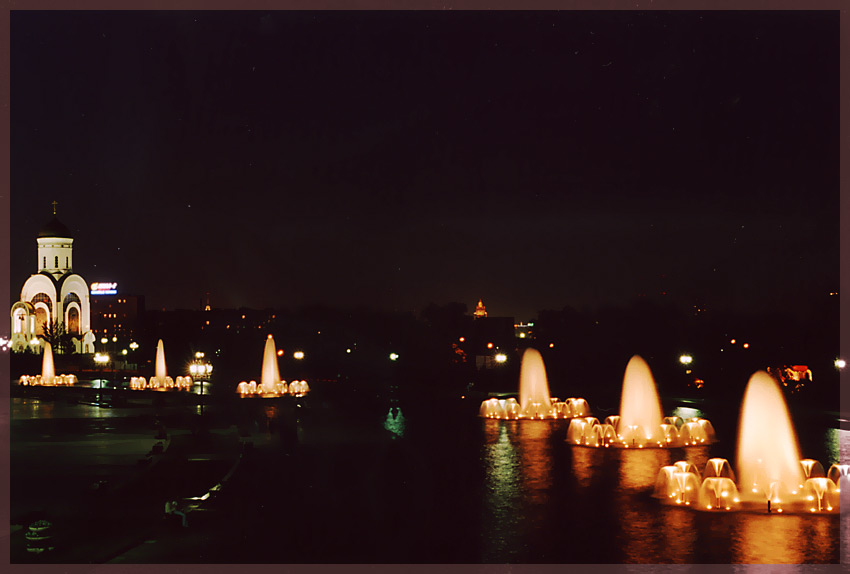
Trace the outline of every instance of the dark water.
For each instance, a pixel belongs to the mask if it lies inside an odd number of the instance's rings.
[[[736,424],[734,413],[702,413],[713,421],[721,441],[711,446],[668,450],[604,450],[570,447],[565,440],[568,421],[500,421],[477,418],[477,405],[468,401],[420,402],[381,397],[365,401],[318,393],[301,407],[277,402],[249,402],[253,448],[221,495],[209,504],[209,513],[194,522],[206,538],[191,545],[191,554],[145,554],[144,560],[163,562],[265,563],[838,563],[841,551],[839,531],[847,528],[838,515],[799,515],[744,512],[717,514],[661,505],[651,494],[659,467],[686,459],[702,470],[708,458],[722,456],[734,463]],[[38,438],[72,428],[74,436],[124,431],[129,422],[97,416],[110,410],[85,410],[82,422],[73,420],[73,408],[55,405],[47,413],[62,416],[62,423],[43,419],[13,426],[13,446],[19,440],[35,458]],[[819,459],[826,468],[840,460],[849,434],[822,424],[804,424],[798,430],[802,457]],[[239,425],[246,428],[244,407]],[[158,545],[148,545],[146,552],[155,552]],[[13,495],[16,483],[13,457]]]
[[[734,460],[734,430],[725,434],[727,440],[711,446],[668,450],[601,450],[571,447],[565,442],[567,421],[501,421],[476,418],[474,405],[426,405],[390,406],[384,411],[359,412],[352,404],[350,411],[327,413],[333,420],[322,420],[321,407],[299,417],[300,444],[292,455],[276,456],[273,449],[257,457],[253,483],[281,484],[280,493],[256,498],[265,509],[248,536],[256,542],[251,553],[222,549],[221,559],[234,551],[239,561],[280,562],[616,563],[778,563],[839,562],[840,552],[840,518],[836,515],[782,515],[748,512],[717,514],[661,505],[651,494],[660,467],[684,459],[702,469],[709,457],[722,456]],[[839,460],[840,430],[808,427],[801,435],[802,456],[820,460],[826,468]],[[283,539],[293,544],[272,544]]]

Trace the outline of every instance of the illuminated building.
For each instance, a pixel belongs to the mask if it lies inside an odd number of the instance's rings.
[[[144,297],[140,296],[124,294],[119,291],[116,283],[93,283],[91,293],[91,325],[96,339],[117,337],[117,343],[125,345],[142,337],[142,330],[145,311]]]
[[[68,228],[56,218],[56,202],[52,202],[54,217],[40,231],[37,238],[38,272],[30,277],[23,285],[19,301],[13,304],[11,310],[11,338],[13,351],[20,352],[29,349],[38,351],[40,344],[39,336],[45,335],[45,327],[60,326],[70,335],[75,352],[94,353],[94,335],[91,331],[90,320],[90,301],[87,283],[80,275],[73,273],[73,238]]]
[[[480,298],[478,303],[473,314],[475,319],[483,318],[487,317],[487,312],[482,300]]]

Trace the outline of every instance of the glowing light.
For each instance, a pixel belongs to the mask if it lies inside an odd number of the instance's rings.
[[[283,356],[284,352],[281,348],[280,350],[277,351],[277,356]]]
[[[680,363],[684,365],[688,365],[692,363],[693,359],[693,357],[689,355],[681,355],[679,358]]]
[[[497,363],[502,363],[506,362],[507,358],[506,354],[498,353],[500,354],[496,354],[494,358]]]
[[[108,343],[108,339],[106,337],[102,337],[104,338],[101,338],[101,343],[104,344]]]
[[[492,342],[488,342],[487,344],[487,348],[490,349],[494,348],[493,347],[493,343]]]
[[[304,357],[305,356],[303,351],[297,351],[293,353],[293,358],[298,359],[303,359]]]
[[[459,337],[459,342],[465,342],[465,337]]]
[[[394,353],[390,353],[389,358],[392,361],[396,361],[399,357],[399,355],[398,354],[393,352]]]
[[[122,355],[126,355],[128,354],[128,350],[127,349],[123,349],[122,351]]]
[[[135,342],[131,342],[129,345],[129,348],[133,350],[134,350],[138,349],[139,345]]]
[[[836,368],[841,369],[843,369],[846,365],[846,361],[842,359],[838,358],[840,359],[836,359],[834,365],[835,363]]]
[[[745,343],[742,345],[744,349],[750,348],[749,347],[749,343]]]
[[[554,348],[554,343],[550,343],[549,346],[549,348]]]
[[[351,353],[351,349],[349,348],[347,348],[346,351],[346,353],[350,354]]]
[[[734,338],[730,340],[731,345],[732,344],[735,344],[736,342],[736,338],[735,340]]]
[[[94,361],[100,364],[103,364],[109,362],[109,355],[107,354],[96,353],[95,358],[94,356]]]

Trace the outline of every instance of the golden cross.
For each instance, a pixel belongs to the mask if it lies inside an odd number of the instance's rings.
[[[53,207],[53,213],[55,216],[57,211],[56,207],[58,204],[58,203],[55,199],[52,203]]]

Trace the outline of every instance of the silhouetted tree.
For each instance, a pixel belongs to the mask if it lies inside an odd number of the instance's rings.
[[[58,354],[72,353],[76,350],[73,342],[76,337],[67,331],[63,322],[56,320],[44,323],[40,337],[51,345],[53,351]]]

